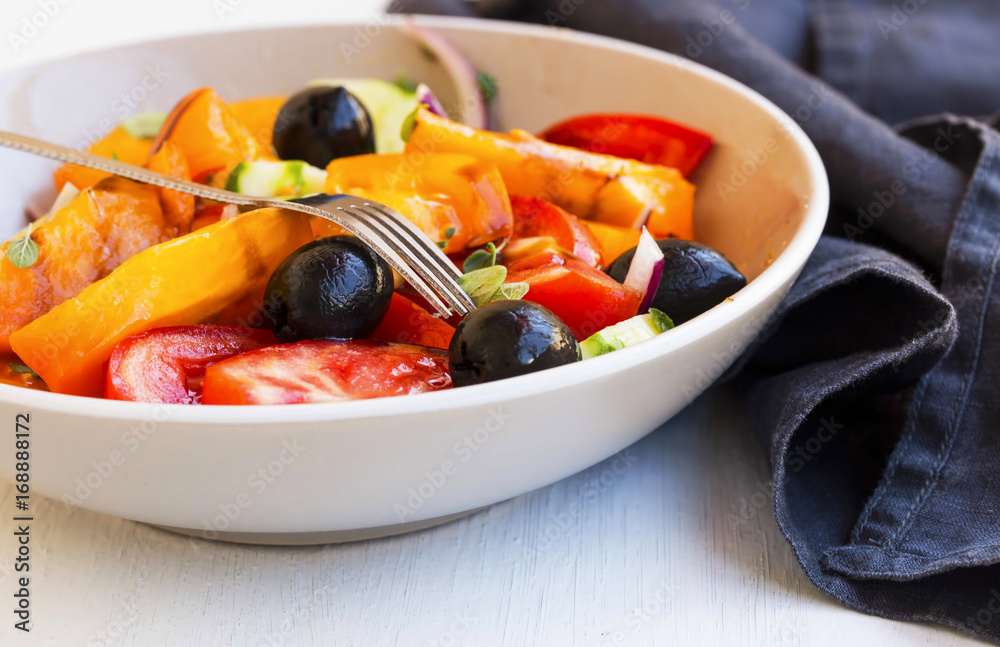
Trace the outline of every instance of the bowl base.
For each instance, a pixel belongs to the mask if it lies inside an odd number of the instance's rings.
[[[301,546],[346,543],[394,536],[422,530],[451,522],[476,513],[489,507],[484,506],[475,509],[425,520],[376,527],[335,531],[296,532],[282,533],[231,532],[222,531],[218,532],[152,524],[147,525],[171,532],[210,541],[218,541],[234,543],[277,546]]]

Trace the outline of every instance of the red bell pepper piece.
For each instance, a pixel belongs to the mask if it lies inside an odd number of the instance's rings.
[[[573,147],[592,152],[637,160],[647,163],[677,168],[686,178],[694,171],[712,147],[712,138],[708,135],[664,119],[650,116],[627,114],[591,114],[571,118],[548,128],[539,137],[551,143]]]

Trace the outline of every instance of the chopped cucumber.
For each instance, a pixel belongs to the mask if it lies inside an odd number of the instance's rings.
[[[406,144],[401,135],[402,127],[406,119],[418,106],[416,90],[411,91],[396,84],[376,79],[321,79],[310,82],[310,86],[336,86],[343,87],[357,98],[366,108],[373,122],[375,132],[377,153],[402,153]]]
[[[165,112],[144,112],[132,116],[121,123],[122,127],[129,136],[141,139],[152,139],[156,137],[168,116]]]
[[[322,192],[326,177],[326,172],[301,161],[271,161],[260,160],[251,162],[241,162],[231,172],[226,180],[225,189],[243,194],[264,197],[287,197],[307,195]]]
[[[603,329],[592,335],[579,344],[582,360],[605,354],[646,341],[674,327],[671,319],[661,311],[651,308],[648,314],[639,315],[609,327]]]

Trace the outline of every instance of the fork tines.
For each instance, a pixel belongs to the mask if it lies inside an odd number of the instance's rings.
[[[371,247],[384,258],[443,316],[450,316],[449,306],[461,316],[476,308],[469,297],[455,281],[462,274],[437,245],[403,215],[380,203],[349,196],[337,196],[334,200],[315,206],[324,211],[343,216],[335,221],[345,220],[340,224]]]

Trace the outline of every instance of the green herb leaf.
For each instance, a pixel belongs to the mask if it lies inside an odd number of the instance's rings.
[[[473,252],[464,262],[463,267],[463,272],[471,272],[480,269],[491,267],[496,264],[497,249],[493,242],[487,243],[486,249],[479,249]]]
[[[504,283],[507,276],[507,269],[503,266],[489,266],[467,272],[457,280],[462,289],[467,293],[477,308],[495,301],[521,299],[528,293],[529,287],[527,283]]]
[[[26,374],[30,374],[32,377],[39,378],[38,374],[34,372],[31,368],[26,365],[12,362],[9,365],[10,369],[18,373]]]
[[[449,242],[445,241],[436,241],[436,245],[442,250],[446,248]]]
[[[34,223],[32,223],[23,237],[10,242],[6,255],[14,266],[20,268],[26,268],[31,266],[38,260],[39,254],[39,248],[36,242],[32,238]]]
[[[661,331],[664,332],[673,328],[674,324],[671,318],[663,312],[655,308],[650,308],[648,312]]]
[[[143,139],[152,139],[156,137],[167,117],[167,113],[161,112],[143,112],[135,115],[123,121],[121,125],[125,132],[132,137]]]
[[[465,274],[457,279],[458,284],[469,296],[477,307],[484,305],[494,300],[497,293],[501,288],[507,275],[507,269],[503,266],[494,266],[476,270]]]
[[[456,232],[456,228],[454,227],[449,227],[445,230],[444,234],[445,238],[450,240],[455,234]]]
[[[476,78],[480,93],[484,101],[491,102],[496,97],[498,90],[495,78],[487,72],[479,71],[476,76]]]
[[[511,283],[504,283],[500,288],[499,292],[504,300],[518,300],[526,296],[529,290],[529,284],[524,282],[515,282]],[[492,300],[500,300],[499,298],[495,298]]]
[[[409,93],[415,93],[418,84],[411,78],[403,74],[396,76],[395,85],[401,89]]]
[[[115,151],[112,151],[112,159],[115,161],[120,161],[119,157]]]
[[[400,132],[400,137],[404,142],[408,142],[416,126],[416,121],[417,113],[423,104],[418,104],[416,108],[403,120]]]

